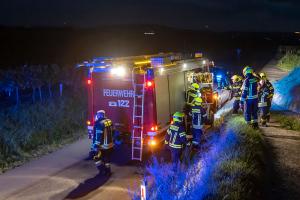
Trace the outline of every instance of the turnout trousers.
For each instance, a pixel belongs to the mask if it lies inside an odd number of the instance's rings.
[[[251,124],[251,122],[256,123],[258,123],[258,100],[257,98],[255,99],[247,99],[244,106],[244,113],[245,121],[249,124]]]
[[[233,103],[233,114],[237,114],[239,109],[240,100],[236,99],[235,99]]]
[[[263,106],[265,107],[261,107],[259,108],[260,114],[260,120],[262,125],[266,125],[268,119],[270,108],[269,106]]]

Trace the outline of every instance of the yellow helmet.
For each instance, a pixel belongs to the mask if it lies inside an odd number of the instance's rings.
[[[175,112],[173,115],[173,122],[183,122],[184,114],[185,113],[179,112]]]
[[[194,100],[194,105],[202,105],[203,99],[200,97],[196,97]]]
[[[201,87],[196,83],[193,83],[191,86],[192,89],[197,90]]]
[[[266,80],[267,78],[266,73],[262,72],[259,74],[259,75],[261,79],[262,79]]]
[[[231,78],[232,81],[235,82],[238,80],[238,75],[233,75]]]
[[[247,67],[244,67],[243,71],[243,75],[246,76],[248,74],[252,74],[253,73],[253,69],[249,66],[245,66]]]

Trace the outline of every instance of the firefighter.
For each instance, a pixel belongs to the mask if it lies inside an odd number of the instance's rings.
[[[243,77],[236,75],[235,75],[231,77],[232,83],[231,89],[232,91],[232,95],[234,99],[233,106],[233,114],[237,114],[239,109],[240,100],[242,91],[241,92],[242,83],[243,85],[242,78]]]
[[[271,121],[270,120],[270,108],[272,104],[272,100],[274,95],[274,88],[272,84],[267,78],[266,74],[263,72],[262,72],[259,74],[261,79],[264,80],[264,81],[266,85],[267,88],[268,86],[269,94],[267,98],[268,100],[268,108],[269,106],[268,110],[267,117],[267,122]]]
[[[257,129],[258,127],[258,89],[257,91],[258,84],[258,80],[257,78],[253,76],[253,70],[251,67],[247,66],[243,69],[243,75],[245,76],[245,80],[243,81],[241,99],[240,103],[240,107],[245,110],[244,111],[245,121],[254,128]]]
[[[186,135],[185,128],[183,122],[185,114],[181,112],[175,112],[173,116],[173,124],[171,124],[167,131],[166,137],[165,139],[165,143],[169,148],[171,152],[171,157],[174,167],[177,167],[178,163],[179,163],[182,151],[183,148],[187,141],[186,139]]]
[[[267,125],[267,118],[269,111],[270,108],[269,103],[269,99],[270,91],[265,79],[261,79],[259,83],[259,94],[258,92],[259,97],[259,101],[258,105],[260,113],[260,121],[262,126],[266,127]]]
[[[196,83],[192,83],[194,84],[191,84],[191,86],[187,93],[187,103],[185,103],[189,106],[192,106],[193,104],[194,99],[199,96],[199,90],[200,86]]]
[[[109,174],[111,173],[110,164],[110,159],[114,144],[113,141],[113,130],[112,121],[109,119],[105,117],[105,111],[103,110],[99,110],[96,115],[95,122],[94,130],[93,147],[96,154],[94,157],[95,164],[100,173]]]
[[[192,122],[192,129],[193,139],[192,141],[193,147],[198,148],[200,143],[201,137],[203,133],[203,127],[204,123],[207,118],[207,114],[205,109],[202,106],[202,102],[203,102],[202,98],[198,97],[194,99],[194,105],[193,105],[191,110]]]
[[[187,101],[184,108],[184,112],[187,117],[186,116],[185,121],[184,123],[186,128],[186,132],[189,134],[190,134],[191,118],[189,115],[189,114],[191,111],[191,107],[193,106],[194,100],[196,97],[200,96],[200,89],[199,91],[200,86],[196,83],[192,83],[189,90],[188,89],[187,96]]]

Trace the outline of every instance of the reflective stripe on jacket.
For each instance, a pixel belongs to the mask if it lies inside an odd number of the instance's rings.
[[[192,127],[195,129],[202,129],[203,127],[203,125],[207,117],[207,115],[206,111],[202,106],[196,105],[194,106],[193,106],[191,111],[192,121]]]
[[[113,139],[113,132],[112,121],[109,119],[100,119],[95,122],[95,127],[94,127],[96,139],[94,144],[98,144],[102,149],[109,149],[113,147],[114,146]]]
[[[244,101],[248,99],[257,99],[258,97],[258,79],[256,78],[251,74],[249,75],[247,75],[246,79],[244,81],[242,86],[242,90],[241,101]]]
[[[186,142],[186,135],[184,127],[180,124],[175,122],[172,126],[171,124],[167,132],[165,140],[165,144],[167,144],[172,148],[181,149]]]
[[[268,98],[270,93],[269,88],[265,83],[260,89],[259,92],[259,100],[258,107],[265,107],[269,105],[268,102],[269,104],[269,100]]]

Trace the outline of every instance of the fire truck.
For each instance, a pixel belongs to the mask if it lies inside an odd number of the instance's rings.
[[[218,99],[213,91],[213,75],[210,71],[211,63],[208,59],[203,58],[199,53],[189,57],[179,53],[159,53],[161,54],[112,58],[114,57],[101,57],[81,63],[80,66],[86,67],[88,71],[87,81],[88,99],[88,118],[87,122],[89,135],[92,136],[95,113],[99,110],[105,110],[107,117],[113,121],[116,130],[124,136],[128,136],[130,142],[132,147],[132,160],[137,160],[141,161],[144,149],[153,149],[164,140],[164,135],[169,125],[172,114],[178,111],[182,111],[186,101],[186,94],[192,82],[197,81],[201,86],[203,96],[207,105],[208,114],[213,117],[213,113],[217,109]],[[205,80],[204,75],[207,77]]]

